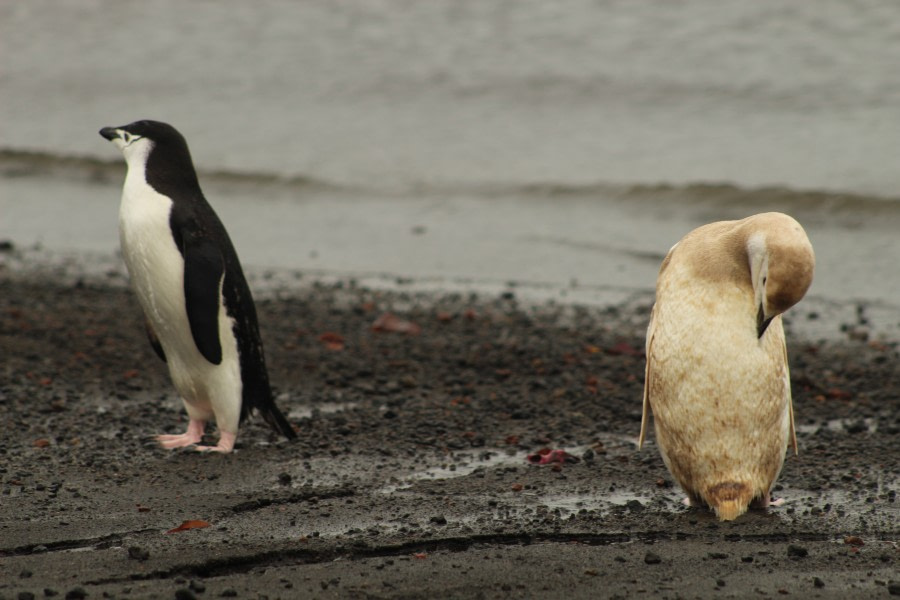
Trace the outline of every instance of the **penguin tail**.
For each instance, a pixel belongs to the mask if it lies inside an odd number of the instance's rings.
[[[261,415],[266,423],[274,430],[280,433],[290,440],[296,439],[297,435],[293,427],[273,402],[271,407],[260,410]]]
[[[726,521],[733,520],[745,513],[754,495],[748,484],[730,481],[717,484],[710,487],[706,490],[705,499],[708,505],[713,508],[720,521]]]

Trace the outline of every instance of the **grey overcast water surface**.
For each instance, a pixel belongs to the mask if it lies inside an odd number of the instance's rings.
[[[688,230],[705,222],[771,210],[790,212],[807,227],[820,260],[812,295],[838,301],[867,300],[892,304],[900,291],[897,269],[900,185],[900,4],[893,2],[635,2],[541,1],[145,2],[84,0],[63,3],[39,1],[0,3],[0,238],[61,252],[115,253],[117,204],[124,168],[117,150],[97,135],[98,128],[150,117],[171,122],[187,136],[208,197],[220,213],[249,269],[288,269],[388,275],[435,281],[515,282],[560,288],[580,286],[649,291],[663,254]]]

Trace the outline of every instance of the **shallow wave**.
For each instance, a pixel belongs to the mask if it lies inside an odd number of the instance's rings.
[[[231,171],[216,169],[198,169],[201,182],[217,185],[257,186],[295,190],[364,192],[371,194],[429,195],[434,194],[468,195],[487,198],[516,196],[525,199],[600,199],[639,203],[649,201],[686,205],[701,208],[705,206],[747,208],[756,210],[809,211],[821,210],[828,214],[864,211],[870,216],[881,212],[895,214],[900,210],[900,197],[796,189],[785,186],[773,186],[748,188],[725,182],[699,182],[686,184],[593,182],[585,183],[551,182],[410,182],[401,188],[380,186],[373,182],[367,189],[306,175],[285,175],[276,173]],[[14,149],[0,149],[0,178],[55,177],[102,185],[120,182],[125,167],[120,158],[106,159],[89,156],[58,155],[45,152]]]
[[[21,177],[47,177],[72,178],[99,184],[120,180],[125,170],[125,164],[120,158],[106,159],[90,156],[60,155],[45,152],[14,149],[0,149],[0,177],[7,179]],[[208,180],[224,183],[252,184],[325,189],[344,187],[337,184],[301,175],[286,176],[274,173],[254,172],[239,172],[214,169],[198,169],[198,175],[202,181]]]

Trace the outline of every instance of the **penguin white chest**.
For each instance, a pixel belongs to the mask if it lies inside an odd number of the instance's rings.
[[[132,281],[132,285],[151,324],[165,346],[169,346],[180,337],[187,337],[184,341],[193,344],[187,319],[183,286],[184,262],[173,238],[169,222],[172,204],[169,198],[158,193],[140,177],[132,177],[130,172],[124,187],[119,218],[120,241],[124,259]]]

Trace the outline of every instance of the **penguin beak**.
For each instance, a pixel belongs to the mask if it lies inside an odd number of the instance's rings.
[[[762,305],[760,305],[758,310],[757,319],[757,325],[758,339],[762,339],[761,338],[774,317],[775,316],[766,318],[764,310]]]
[[[119,134],[117,129],[112,127],[104,127],[98,132],[101,136],[110,141],[112,141],[119,138]]]

